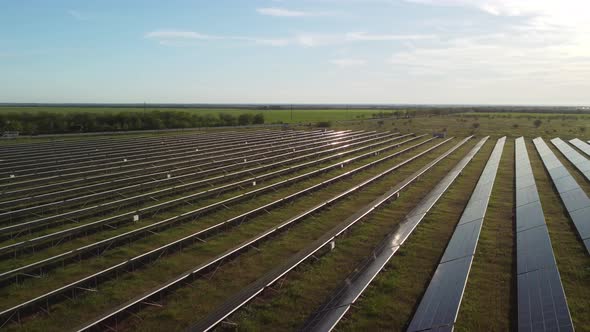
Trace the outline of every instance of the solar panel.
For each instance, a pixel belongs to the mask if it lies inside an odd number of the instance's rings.
[[[590,199],[571,175],[543,140],[542,138],[535,138],[533,142],[543,162],[549,173],[555,187],[576,229],[588,252],[590,253],[590,218]],[[552,139],[552,142],[575,166],[584,168],[586,163],[590,162],[576,151],[560,139]]]
[[[517,281],[519,286],[518,291],[518,314],[519,320],[518,331],[574,331],[567,307],[562,304],[566,301],[563,292],[560,288],[548,287],[548,285],[556,285],[560,282],[558,270],[554,267],[543,270],[538,270],[528,273],[519,275]]]
[[[585,176],[588,181],[590,181],[590,160],[587,159],[581,154],[565,142],[559,138],[555,138],[551,140],[551,141],[556,148]]]
[[[504,137],[498,140],[491,154],[454,232],[430,283],[408,327],[408,331],[452,331],[457,316],[481,229],[502,153],[506,138]]]
[[[527,181],[525,187],[521,183],[523,179],[528,179],[527,175],[534,175],[528,158],[517,158],[515,167],[516,171],[516,202],[517,210],[516,215],[517,271],[518,303],[518,331],[573,331],[573,325],[555,259],[540,200],[535,182],[531,184]],[[517,156],[528,155],[523,137],[516,139],[515,152]],[[555,173],[558,180],[569,179],[560,171]],[[549,158],[552,154],[544,153],[545,158]],[[563,169],[562,165],[551,169]]]

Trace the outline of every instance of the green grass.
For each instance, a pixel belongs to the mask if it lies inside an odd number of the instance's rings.
[[[590,139],[590,131],[584,129],[590,127],[590,115],[565,115],[553,114],[553,118],[546,114],[528,114],[524,115],[500,114],[478,114],[457,114],[446,116],[436,116],[408,119],[385,119],[381,121],[358,121],[336,124],[337,128],[393,130],[403,132],[430,133],[447,131],[449,136],[464,136],[475,134],[483,136],[488,135],[495,137],[506,136],[513,138],[522,136],[533,137],[539,136],[552,138],[558,136],[569,139],[576,137],[583,139]],[[538,118],[543,122],[539,127],[535,127],[534,120]],[[478,127],[474,128],[475,123]]]
[[[514,180],[514,140],[510,139],[506,142],[483,225],[460,309],[456,326],[456,331],[502,331],[515,330],[517,317],[515,309],[516,301],[515,272],[516,256],[513,211],[515,205]]]

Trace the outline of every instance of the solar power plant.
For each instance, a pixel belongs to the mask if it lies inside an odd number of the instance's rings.
[[[516,187],[516,214],[517,248],[518,300],[518,331],[573,331],[573,326],[555,258],[552,247],[534,177],[524,139],[523,137],[516,139],[515,151],[516,161],[515,167]]]
[[[435,331],[453,330],[476,248],[488,203],[505,142],[505,137],[499,139],[490,157],[452,236],[430,283],[408,327],[408,331],[437,330]]]
[[[563,165],[555,155],[548,147],[541,137],[534,139],[535,146],[541,157],[546,168],[550,175],[554,185],[581,239],[584,243],[586,249],[590,254],[590,200],[587,195],[567,169]],[[562,144],[567,144],[560,140],[552,140],[556,146],[576,167],[586,178],[585,169],[588,164],[588,160],[569,147]]]
[[[541,139],[533,140],[539,154],[528,155],[525,140],[474,135],[441,138],[437,135],[390,130],[280,129],[221,130],[57,139],[0,144],[0,330],[6,331],[283,330],[318,331],[344,330],[445,331],[460,327],[459,313],[473,314],[474,307],[462,308],[472,279],[497,282],[473,273],[475,266],[485,269],[488,264],[505,264],[508,287],[500,289],[494,295],[508,300],[509,331],[564,331],[585,330],[580,294],[571,293],[572,274],[563,261],[558,232],[572,235],[580,246],[589,238],[584,213],[590,204],[583,187],[577,186],[568,170],[584,173],[588,160],[577,151],[584,151],[583,141],[551,141],[570,163],[564,166]],[[501,219],[514,238],[514,256],[491,262],[488,245],[499,246],[496,239],[485,233],[486,220],[499,219],[498,202],[512,204],[515,219]],[[548,210],[545,224],[542,164],[546,168],[567,212]],[[414,293],[399,295],[394,283],[384,287],[383,279],[404,270],[416,279]],[[406,309],[389,312],[400,321],[365,312],[382,310],[372,302],[376,293]],[[499,197],[495,188],[513,178],[514,197]],[[575,228],[558,229],[551,221],[559,213]],[[418,245],[430,251],[431,259],[413,253]],[[379,324],[364,329],[362,324],[377,320]],[[417,265],[406,265],[407,259],[414,259]],[[482,254],[482,240],[488,247]]]

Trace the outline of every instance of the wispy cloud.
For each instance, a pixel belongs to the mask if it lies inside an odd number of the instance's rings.
[[[339,59],[334,59],[329,62],[333,64],[342,67],[348,67],[363,66],[367,64],[367,61],[363,59],[349,58],[341,58]]]
[[[370,34],[363,32],[352,32],[346,34],[346,39],[350,41],[387,41],[410,40],[416,40],[433,39],[437,37],[435,35],[427,34],[423,35],[417,34],[412,34],[408,35],[404,34]]]
[[[144,38],[156,40],[163,45],[177,45],[178,42],[195,40],[197,41],[231,40],[236,41],[249,42],[262,45],[275,46],[285,46],[289,44],[289,40],[285,39],[280,39],[239,36],[226,36],[205,34],[193,31],[183,30],[155,30],[145,34]]]
[[[394,41],[417,40],[437,38],[433,35],[408,35],[386,34],[370,34],[362,32],[353,32],[341,34],[325,34],[303,33],[297,34],[293,36],[280,38],[273,38],[254,36],[213,35],[187,30],[164,29],[149,32],[144,35],[144,38],[156,40],[164,45],[174,45],[180,42],[193,41],[215,41],[223,40],[249,42],[262,45],[275,46],[280,46],[295,45],[305,47],[310,47],[336,45],[358,42],[381,42]]]
[[[310,47],[336,45],[358,42],[391,42],[400,41],[419,40],[434,39],[438,36],[430,34],[413,34],[409,35],[403,34],[371,34],[363,32],[348,32],[350,33],[338,34],[325,34],[303,33],[297,34],[294,39],[295,43],[305,47]]]
[[[68,9],[70,10],[67,10],[67,14],[68,14],[75,19],[81,21],[87,20],[87,17],[80,12],[80,11],[72,9]]]
[[[189,39],[204,40],[219,39],[220,37],[202,34],[197,32],[192,31],[172,30],[157,30],[145,34],[145,38],[149,38],[161,40],[182,39]]]
[[[292,10],[283,8],[271,7],[264,8],[259,8],[255,10],[262,15],[280,17],[301,17],[328,16],[333,15],[333,13],[327,12],[314,12],[308,11]]]

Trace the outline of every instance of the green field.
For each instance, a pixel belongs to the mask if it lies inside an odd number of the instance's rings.
[[[354,128],[390,130],[406,132],[432,133],[437,132],[446,132],[451,136],[482,135],[517,137],[523,136],[530,137],[552,137],[590,139],[590,114],[553,114],[531,113],[461,113],[445,116],[430,116],[405,119],[389,119],[357,121],[342,123],[336,123],[337,128]],[[539,119],[541,123],[537,126],[534,121]]]

